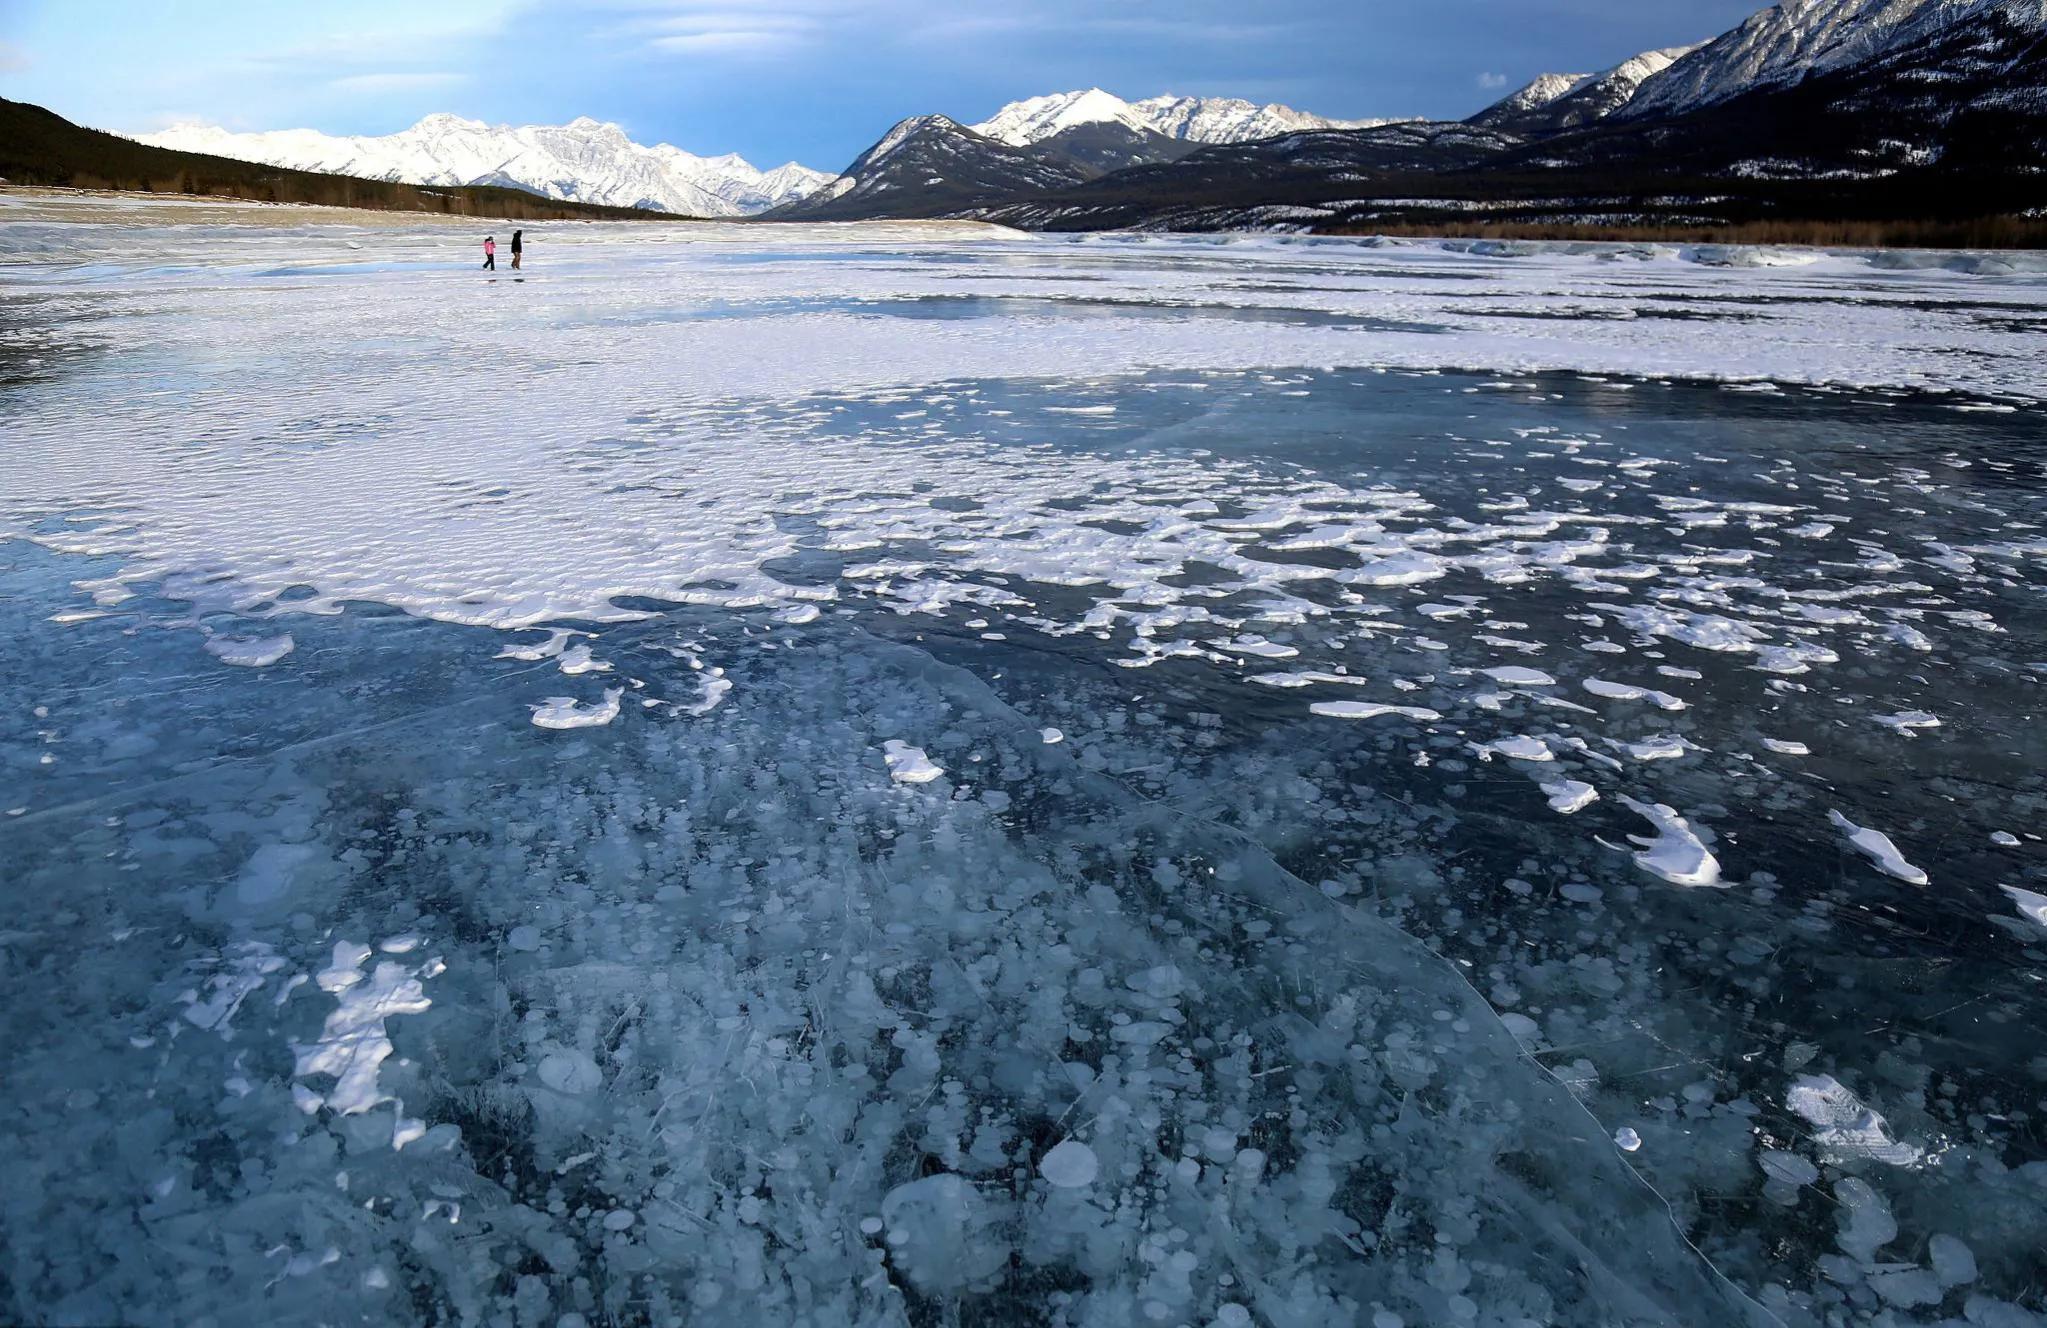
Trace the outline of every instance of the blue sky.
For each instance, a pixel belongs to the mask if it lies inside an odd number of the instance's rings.
[[[903,116],[938,110],[972,122],[1015,97],[1095,85],[1133,99],[1164,92],[1250,97],[1334,116],[1419,115],[1460,118],[1539,72],[1603,68],[1639,51],[1712,37],[1760,6],[1756,0],[968,0],[314,0],[0,0],[0,96],[40,103],[82,124],[137,132],[191,119],[241,129],[309,127],[336,133],[391,133],[436,110],[510,123],[563,122],[583,114],[620,123],[640,142],[666,141],[696,153],[739,151],[762,166],[793,159],[836,170]]]

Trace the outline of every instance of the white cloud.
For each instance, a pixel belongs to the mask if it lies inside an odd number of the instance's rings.
[[[20,72],[30,67],[31,61],[23,48],[11,42],[0,41],[0,74]]]
[[[346,93],[375,95],[439,89],[454,86],[467,81],[467,75],[450,72],[373,72],[346,76],[332,80],[326,85],[332,90]]]
[[[722,30],[664,35],[653,39],[649,44],[656,49],[679,52],[733,52],[774,50],[793,44],[798,38],[785,31],[741,30]]]
[[[735,3],[731,1],[714,8],[695,6],[664,10],[660,15],[639,18],[625,26],[627,34],[640,40],[651,50],[685,53],[754,53],[787,48],[809,39],[818,25],[817,17],[800,5]]]
[[[1493,91],[1501,90],[1508,86],[1509,80],[1506,75],[1494,72],[1484,72],[1477,76],[1478,86],[1484,90]]]

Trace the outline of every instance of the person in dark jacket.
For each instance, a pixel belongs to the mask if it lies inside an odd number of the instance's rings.
[[[513,270],[520,270],[523,250],[523,231],[515,230],[511,242],[511,266]]]
[[[495,256],[496,250],[494,237],[487,236],[484,242],[484,257],[483,268],[487,270],[495,270]]]

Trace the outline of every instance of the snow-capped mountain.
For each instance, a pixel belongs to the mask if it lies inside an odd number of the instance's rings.
[[[1627,119],[1680,114],[1764,88],[1788,86],[1833,69],[1846,67],[1931,37],[1961,22],[1981,17],[2001,17],[2021,26],[2047,23],[2047,0],[1788,0],[1756,14],[1732,30],[1698,48],[1646,82],[1622,113]]]
[[[1119,125],[1082,124],[1038,144],[1011,145],[980,134],[941,114],[915,116],[900,122],[858,158],[831,185],[775,211],[775,219],[851,220],[877,216],[922,215],[937,210],[959,211],[1003,198],[1072,186],[1100,174],[1103,168],[1086,165],[1068,150],[1076,136],[1097,137],[1105,132],[1127,141],[1137,133]]]
[[[1585,127],[1630,105],[1643,85],[1697,49],[1696,45],[1645,52],[1598,74],[1544,74],[1468,121],[1472,124],[1532,136]]]
[[[650,147],[632,142],[620,127],[583,117],[563,126],[495,126],[442,113],[425,118],[411,128],[385,137],[332,136],[307,129],[238,134],[212,126],[188,125],[137,137],[152,145],[305,170],[426,185],[496,184],[515,187],[551,198],[643,208],[697,216],[747,216],[809,195],[836,178],[792,162],[765,173],[735,154],[701,158],[664,143]]]
[[[1119,124],[1130,129],[1203,144],[1223,144],[1247,142],[1305,130],[1376,127],[1395,120],[1334,120],[1275,104],[1263,106],[1239,99],[1160,96],[1132,103],[1097,88],[1036,97],[1007,104],[992,117],[970,128],[986,137],[1014,146],[1027,146],[1077,127],[1092,124]]]
[[[1470,119],[1473,124],[1487,124],[1506,121],[1545,107],[1571,94],[1595,78],[1594,74],[1544,73]]]
[[[1482,222],[1551,227],[1743,225],[1786,218],[1970,220],[2047,214],[2047,0],[1787,0],[1708,44],[1646,52],[1597,75],[1547,75],[1466,123],[1405,122],[1364,129],[1307,128],[1235,142],[1199,144],[1197,134],[1256,133],[1273,123],[1247,102],[1223,120],[1155,115],[1162,102],[1127,103],[1097,89],[1016,103],[973,129],[939,116],[905,121],[859,160],[832,192],[775,212],[774,216],[974,217],[1037,229],[1290,227],[1358,231],[1388,224],[1454,229]],[[1641,109],[1653,91],[1662,110]]]

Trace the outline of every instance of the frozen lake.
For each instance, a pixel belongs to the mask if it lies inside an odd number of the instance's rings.
[[[1106,237],[1043,240],[974,227],[529,227],[526,273],[470,271],[481,230],[264,209],[43,202],[13,194],[0,207],[0,1016],[7,1035],[0,1319],[55,1324],[924,1325],[2030,1325],[2047,1312],[2047,783],[2047,275],[1998,258]]]

